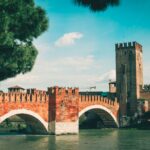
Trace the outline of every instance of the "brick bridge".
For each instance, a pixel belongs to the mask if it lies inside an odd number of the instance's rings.
[[[118,124],[118,113],[119,105],[116,100],[114,101],[108,99],[97,95],[80,95],[78,87],[74,89],[68,88],[50,87],[47,91],[40,91],[33,89],[27,90],[27,93],[14,92],[4,93],[0,93],[0,123],[13,116],[16,115],[22,118],[28,125],[32,126],[35,132],[42,132],[55,134],[78,133],[79,131],[79,117],[89,110],[95,110],[101,117],[105,124],[113,123],[117,128]]]

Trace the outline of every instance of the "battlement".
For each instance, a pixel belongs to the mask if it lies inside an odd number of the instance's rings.
[[[79,89],[77,88],[67,88],[55,86],[56,87],[52,87],[48,88],[48,94],[53,95],[65,95],[63,96],[68,95],[79,95]]]
[[[46,91],[34,89],[27,89],[27,94],[46,94]]]
[[[99,95],[80,95],[80,103],[87,102],[85,103],[90,102],[94,102],[98,103],[96,102],[101,103],[108,105],[110,105],[114,106],[119,105],[117,101],[117,97],[114,102],[113,100],[106,98],[108,97],[104,97]]]
[[[131,48],[135,48],[142,49],[142,45],[141,45],[138,43],[134,41],[134,42],[118,43],[116,44],[115,45],[116,50],[125,49]]]
[[[39,94],[33,93],[35,94],[31,93],[33,94],[23,93],[14,93],[10,92],[12,93],[0,93],[0,103],[15,102],[21,102],[19,103],[24,102],[38,102],[43,103],[48,102],[48,95],[44,93],[43,94]]]

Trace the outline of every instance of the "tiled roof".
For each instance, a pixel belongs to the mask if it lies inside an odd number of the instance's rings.
[[[20,89],[25,90],[25,89],[21,87],[16,85],[17,86],[10,87],[7,89]]]

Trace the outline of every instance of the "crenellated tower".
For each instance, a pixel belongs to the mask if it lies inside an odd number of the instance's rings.
[[[140,96],[140,89],[142,85],[143,87],[143,71],[142,52],[142,47],[139,43],[135,42],[131,42],[127,43],[120,43],[115,45],[116,53],[116,71],[117,91],[117,96],[119,100],[120,106],[120,117],[127,116],[132,116],[135,114],[137,107],[137,100]]]
[[[57,87],[54,87],[48,88],[49,98],[49,124],[50,122],[49,128],[50,132],[56,134],[76,133],[78,133],[79,132],[78,121],[79,100],[79,89],[77,88],[73,88],[75,89],[70,88],[66,89],[67,88],[62,88],[55,86]]]

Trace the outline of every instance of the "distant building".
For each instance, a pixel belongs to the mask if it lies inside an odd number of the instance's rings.
[[[109,89],[108,98],[114,100],[115,100],[116,96],[116,81],[112,81],[114,82],[110,81],[109,84]]]
[[[79,93],[81,96],[84,95],[88,96],[89,95],[97,96],[108,97],[109,92],[95,91],[86,91],[84,92],[79,92]]]
[[[32,89],[27,89],[27,94],[46,94],[46,91],[42,90],[38,90],[34,88]]]
[[[112,93],[116,93],[116,81],[112,81],[114,82],[109,82],[109,92]]]
[[[8,88],[8,92],[19,92],[24,93],[25,91],[25,89],[21,87],[16,85],[17,86],[10,87]]]

